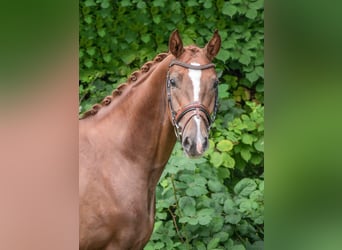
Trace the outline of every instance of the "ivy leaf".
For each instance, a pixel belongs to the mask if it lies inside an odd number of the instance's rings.
[[[204,8],[209,9],[212,7],[212,1],[207,1],[209,0],[205,1],[204,6],[203,4]]]
[[[155,249],[159,250],[157,249],[163,249],[165,244],[164,243],[159,241],[160,242],[156,242],[155,246],[154,244],[154,249]]]
[[[202,210],[198,211],[198,217],[207,216],[213,216],[215,212],[216,211],[212,208],[203,208],[205,209],[200,209]]]
[[[150,42],[151,38],[151,35],[149,34],[145,34],[141,36],[141,40],[145,43],[146,43]]]
[[[243,54],[242,54],[239,59],[239,62],[245,65],[248,65],[249,64],[251,60],[250,56]]]
[[[257,241],[252,244],[248,243],[246,245],[247,249],[252,250],[264,250],[264,242],[262,241]]]
[[[207,246],[207,248],[208,250],[215,249],[218,245],[220,241],[220,239],[218,238],[214,238],[210,240]]]
[[[198,1],[194,0],[189,0],[187,1],[186,2],[187,6],[191,7],[198,6]]]
[[[230,177],[230,173],[228,169],[224,168],[219,168],[217,171],[217,175],[221,180],[228,179]]]
[[[226,221],[232,224],[237,224],[239,223],[241,219],[241,215],[236,213],[231,214],[226,215],[226,218],[225,216]]]
[[[101,4],[102,9],[103,8],[107,8],[110,7],[110,4],[108,0],[103,0]]]
[[[161,21],[161,16],[159,15],[155,16],[153,16],[153,22],[157,24],[159,24]]]
[[[225,15],[227,15],[231,17],[237,12],[237,10],[236,6],[233,5],[228,2],[225,2],[222,9],[222,13]]]
[[[264,181],[261,181],[259,185],[259,190],[263,192],[264,190]]]
[[[264,83],[258,83],[256,86],[256,91],[260,93],[264,92]]]
[[[191,225],[197,225],[198,223],[198,218],[194,217],[195,218],[190,218],[188,219],[188,223]]]
[[[249,134],[246,133],[242,135],[242,141],[243,143],[248,145],[252,145],[253,141],[254,141],[254,137],[250,134]]]
[[[109,63],[111,60],[111,55],[109,54],[105,54],[103,57],[104,61],[107,63]]]
[[[207,183],[206,177],[205,179],[204,177],[199,175],[195,175],[195,181],[196,185],[203,186],[205,186]]]
[[[264,78],[264,67],[258,66],[255,68],[255,72],[261,77]]]
[[[222,44],[222,48],[226,49],[233,48],[236,46],[236,40],[225,40],[227,41],[223,41]]]
[[[131,43],[135,41],[137,39],[137,35],[136,33],[129,30],[125,32],[125,40],[127,43]]]
[[[175,174],[179,172],[179,168],[178,170],[177,166],[169,164],[166,171],[171,174]]]
[[[237,245],[235,245],[230,249],[235,250],[246,250],[246,249],[243,245],[239,244]]]
[[[182,196],[179,200],[179,205],[183,212],[185,216],[194,216],[196,213],[196,207],[195,209],[196,201],[195,202],[194,198],[187,196],[183,197]]]
[[[230,52],[227,50],[223,49],[222,48],[216,57],[216,59],[220,60],[224,62],[226,62],[230,57]]]
[[[229,140],[224,140],[220,141],[217,145],[217,149],[221,151],[222,152],[227,152],[231,151],[233,147],[233,143]]]
[[[255,10],[263,8],[264,2],[264,0],[258,0],[254,2],[250,2],[249,4],[249,8],[253,9],[257,9]]]
[[[83,49],[80,49],[78,53],[78,54],[81,59],[84,55]],[[80,88],[83,88],[83,85],[80,85]],[[81,90],[80,89],[80,91],[81,91]]]
[[[235,210],[236,205],[235,205],[234,201],[229,198],[229,199],[226,200],[224,204],[224,207],[223,208],[225,213],[230,214],[228,213],[233,213]]]
[[[187,196],[198,197],[202,195],[207,193],[208,192],[206,188],[199,186],[191,186],[193,187],[189,187],[186,191]]]
[[[122,0],[121,3],[122,8],[123,7],[127,7],[132,5],[130,1],[131,0]]]
[[[135,60],[136,56],[136,54],[134,53],[126,53],[124,54],[123,54],[121,58],[125,64],[129,64]]]
[[[87,0],[84,2],[85,6],[89,7],[92,6],[96,6],[96,2],[95,4],[94,0]]]
[[[254,9],[249,9],[246,13],[246,17],[248,17],[250,19],[254,19],[257,15],[257,11]]]
[[[211,231],[215,233],[216,232],[221,232],[224,224],[224,217],[220,215],[216,215],[216,216],[212,218],[211,225]],[[217,237],[215,234],[214,237]]]
[[[211,222],[212,218],[211,216],[207,215],[203,216],[202,216],[198,218],[198,223],[201,225],[207,225]]]
[[[158,7],[164,7],[165,5],[165,0],[154,0],[153,2],[153,6]]]
[[[228,98],[229,96],[228,88],[229,88],[228,84],[221,84],[218,86],[219,98],[219,99]]]
[[[262,201],[263,199],[263,194],[260,190],[257,190],[253,191],[250,195],[250,199],[254,201]]]
[[[190,217],[184,216],[179,219],[179,223],[187,223],[189,221]]]
[[[198,240],[195,240],[194,245],[195,249],[198,250],[205,250],[207,249],[203,242]],[[177,248],[173,248],[171,249],[175,249]]]
[[[233,169],[235,165],[235,161],[234,158],[233,158],[227,153],[223,153],[222,155],[223,161],[223,165],[224,167]]]
[[[88,47],[86,51],[87,53],[87,54],[91,56],[95,55],[96,48],[94,47],[89,47],[89,49]]]
[[[224,242],[228,240],[229,236],[230,235],[226,232],[219,232],[215,234],[214,237],[220,238],[220,242]]]
[[[255,72],[257,71],[253,71],[251,72],[246,74],[246,78],[252,83],[253,83],[258,80],[259,77],[257,73]]]
[[[137,4],[137,8],[139,9],[143,9],[147,7],[146,3],[143,1],[139,1]]]
[[[189,174],[183,174],[179,177],[179,181],[180,180],[183,182],[187,183],[189,186],[189,184],[194,182],[195,180],[194,176]]]
[[[91,59],[86,59],[84,63],[87,68],[91,68],[93,65],[93,63]]]
[[[242,212],[247,212],[252,210],[252,204],[251,200],[247,199],[246,199],[242,201],[239,206],[239,211]]]
[[[261,163],[263,159],[264,158],[260,155],[258,155],[254,154],[254,156],[253,154],[250,161],[253,165],[257,165]]]
[[[84,18],[84,19],[87,24],[91,24],[92,22],[92,16],[88,15]]]
[[[222,185],[219,181],[209,180],[208,183],[208,187],[210,191],[214,192],[218,192],[222,190]]]
[[[104,28],[102,28],[98,30],[98,34],[100,37],[104,37],[106,34],[106,32]]]
[[[262,137],[258,139],[259,140],[255,142],[254,145],[255,149],[261,152],[264,152],[264,138],[262,135]]]
[[[159,229],[162,224],[162,221],[157,221],[154,225],[154,229],[152,230],[157,231]]]
[[[245,148],[242,148],[240,152],[242,158],[247,162],[250,160],[251,156],[251,154],[249,150]]]
[[[234,190],[235,194],[243,196],[247,196],[257,188],[257,185],[254,180],[253,180],[249,178],[244,178],[235,185]]]
[[[192,15],[188,17],[187,18],[188,23],[192,24],[196,22],[196,17],[193,15]]]
[[[151,244],[153,244],[151,240],[149,243],[148,241],[148,243],[144,248],[144,250],[154,250],[154,246]]]
[[[223,161],[222,155],[221,154],[217,152],[213,152],[213,153],[210,158],[210,160],[214,167],[217,168],[222,165]]]
[[[166,212],[162,212],[161,214],[161,212],[157,212],[156,214],[156,218],[157,218],[161,220],[165,220],[167,218],[168,214]]]

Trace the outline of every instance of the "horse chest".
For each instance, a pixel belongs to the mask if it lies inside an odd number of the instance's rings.
[[[115,226],[120,228],[120,232],[118,232],[117,237],[117,242],[122,242],[129,245],[124,247],[123,245],[121,249],[136,249],[141,249],[148,241],[151,235],[153,230],[155,210],[154,212],[154,203],[155,201],[154,192],[146,194],[147,199],[140,196],[135,199],[130,199],[123,203],[124,205],[121,210],[118,214]]]
[[[149,199],[143,199],[141,195],[134,197],[127,197],[119,202],[115,199],[111,200],[109,196],[104,195],[106,199],[103,199],[90,209],[86,217],[91,219],[87,220],[86,223],[85,228],[81,229],[80,236],[84,235],[85,242],[93,242],[89,246],[81,240],[80,245],[80,249],[104,249],[123,250],[127,249],[134,250],[140,250],[148,241],[152,233],[154,221],[154,192],[146,195]]]

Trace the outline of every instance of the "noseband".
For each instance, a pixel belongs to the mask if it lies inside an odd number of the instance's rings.
[[[202,104],[198,102],[194,102],[189,104],[182,107],[177,111],[174,110],[172,102],[170,75],[168,70],[166,82],[166,87],[169,107],[171,113],[172,121],[177,139],[181,142],[183,132],[186,126],[193,117],[197,115],[201,115],[201,111],[205,115],[204,117],[206,122],[208,133],[212,124],[215,120],[216,115],[218,106],[218,89],[216,86],[215,93],[215,101],[213,113],[211,115],[207,107]],[[185,63],[177,60],[173,60],[169,66],[170,69],[173,65],[177,65],[188,69],[199,70],[203,70],[211,68],[215,68],[215,64],[195,65]],[[186,122],[183,129],[179,124],[182,118],[188,113],[194,111],[194,112]]]

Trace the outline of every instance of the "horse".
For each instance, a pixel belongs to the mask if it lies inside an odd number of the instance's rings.
[[[99,104],[95,104],[79,121],[79,250],[140,250],[146,245],[153,231],[155,211],[155,188],[172,152],[175,143],[179,140],[187,157],[200,157],[208,147],[209,130],[215,118],[217,108],[218,80],[212,61],[220,50],[221,40],[219,33],[215,31],[211,39],[203,48],[193,45],[184,47],[179,33],[176,29],[169,37],[169,52],[158,54],[153,61],[145,63],[140,70],[132,73],[127,82],[117,88]]]

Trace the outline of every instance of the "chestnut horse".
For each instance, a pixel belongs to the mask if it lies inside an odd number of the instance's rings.
[[[208,147],[208,133],[216,114],[218,81],[212,61],[220,49],[221,39],[217,31],[205,47],[190,46],[184,47],[177,30],[171,34],[169,41],[169,52],[160,54],[152,62],[148,62],[138,71],[132,74],[127,83],[121,85],[99,104],[94,105],[92,109],[85,113],[79,124],[79,224],[79,249],[133,250],[142,249],[147,243],[153,230],[155,211],[155,189],[162,172],[169,158],[177,139],[181,142],[186,155],[190,157],[200,157]]]

